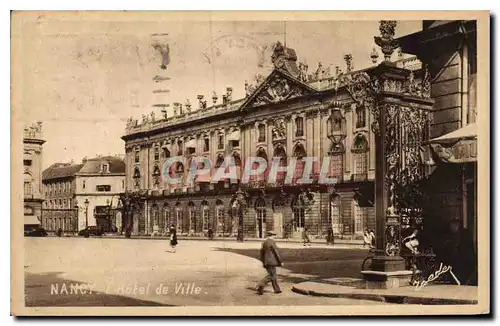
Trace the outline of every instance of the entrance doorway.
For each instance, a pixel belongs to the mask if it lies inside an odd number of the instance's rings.
[[[265,235],[266,230],[266,204],[263,198],[259,198],[256,200],[255,207],[256,215],[257,237],[262,239]]]
[[[340,216],[340,196],[338,195],[332,195],[330,199],[330,220],[332,229],[334,234],[339,234],[342,232],[342,228]]]
[[[278,238],[283,238],[283,213],[281,212],[276,212],[273,214],[274,226],[274,232]]]

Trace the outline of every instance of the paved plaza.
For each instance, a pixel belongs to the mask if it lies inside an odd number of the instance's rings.
[[[292,287],[295,283],[327,277],[359,277],[361,262],[368,252],[364,249],[331,247],[321,244],[305,247],[298,243],[279,243],[285,266],[277,269],[283,292],[278,295],[273,293],[270,285],[263,296],[256,295],[255,285],[266,274],[258,258],[260,242],[206,241],[187,240],[181,241],[175,254],[171,252],[168,241],[162,240],[92,238],[48,238],[25,238],[25,289],[27,306],[133,306],[156,305],[168,306],[297,305],[330,305],[383,304],[375,301],[307,296],[292,292]]]

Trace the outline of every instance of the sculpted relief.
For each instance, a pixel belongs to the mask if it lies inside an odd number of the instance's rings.
[[[275,103],[293,98],[300,96],[305,95],[305,91],[298,87],[290,84],[287,79],[283,78],[276,78],[271,80],[266,88],[255,97],[254,105],[262,105],[271,103]]]
[[[276,120],[275,119],[274,125],[272,129],[272,136],[273,140],[286,138],[286,123],[284,118],[280,118]]]

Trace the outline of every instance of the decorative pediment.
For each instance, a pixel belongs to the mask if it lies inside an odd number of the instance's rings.
[[[282,71],[277,69],[275,69],[246,100],[242,106],[242,110],[249,107],[256,107],[264,105],[277,103],[317,92],[315,89]]]

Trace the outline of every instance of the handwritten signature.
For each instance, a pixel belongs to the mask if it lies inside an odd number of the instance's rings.
[[[438,270],[428,276],[427,280],[425,280],[419,281],[414,284],[415,286],[415,290],[418,291],[431,282],[439,278],[439,276],[447,272],[449,272],[454,279],[457,284],[457,285],[461,285],[460,281],[458,279],[454,274],[452,271],[452,267],[450,266],[444,266],[441,262]]]

